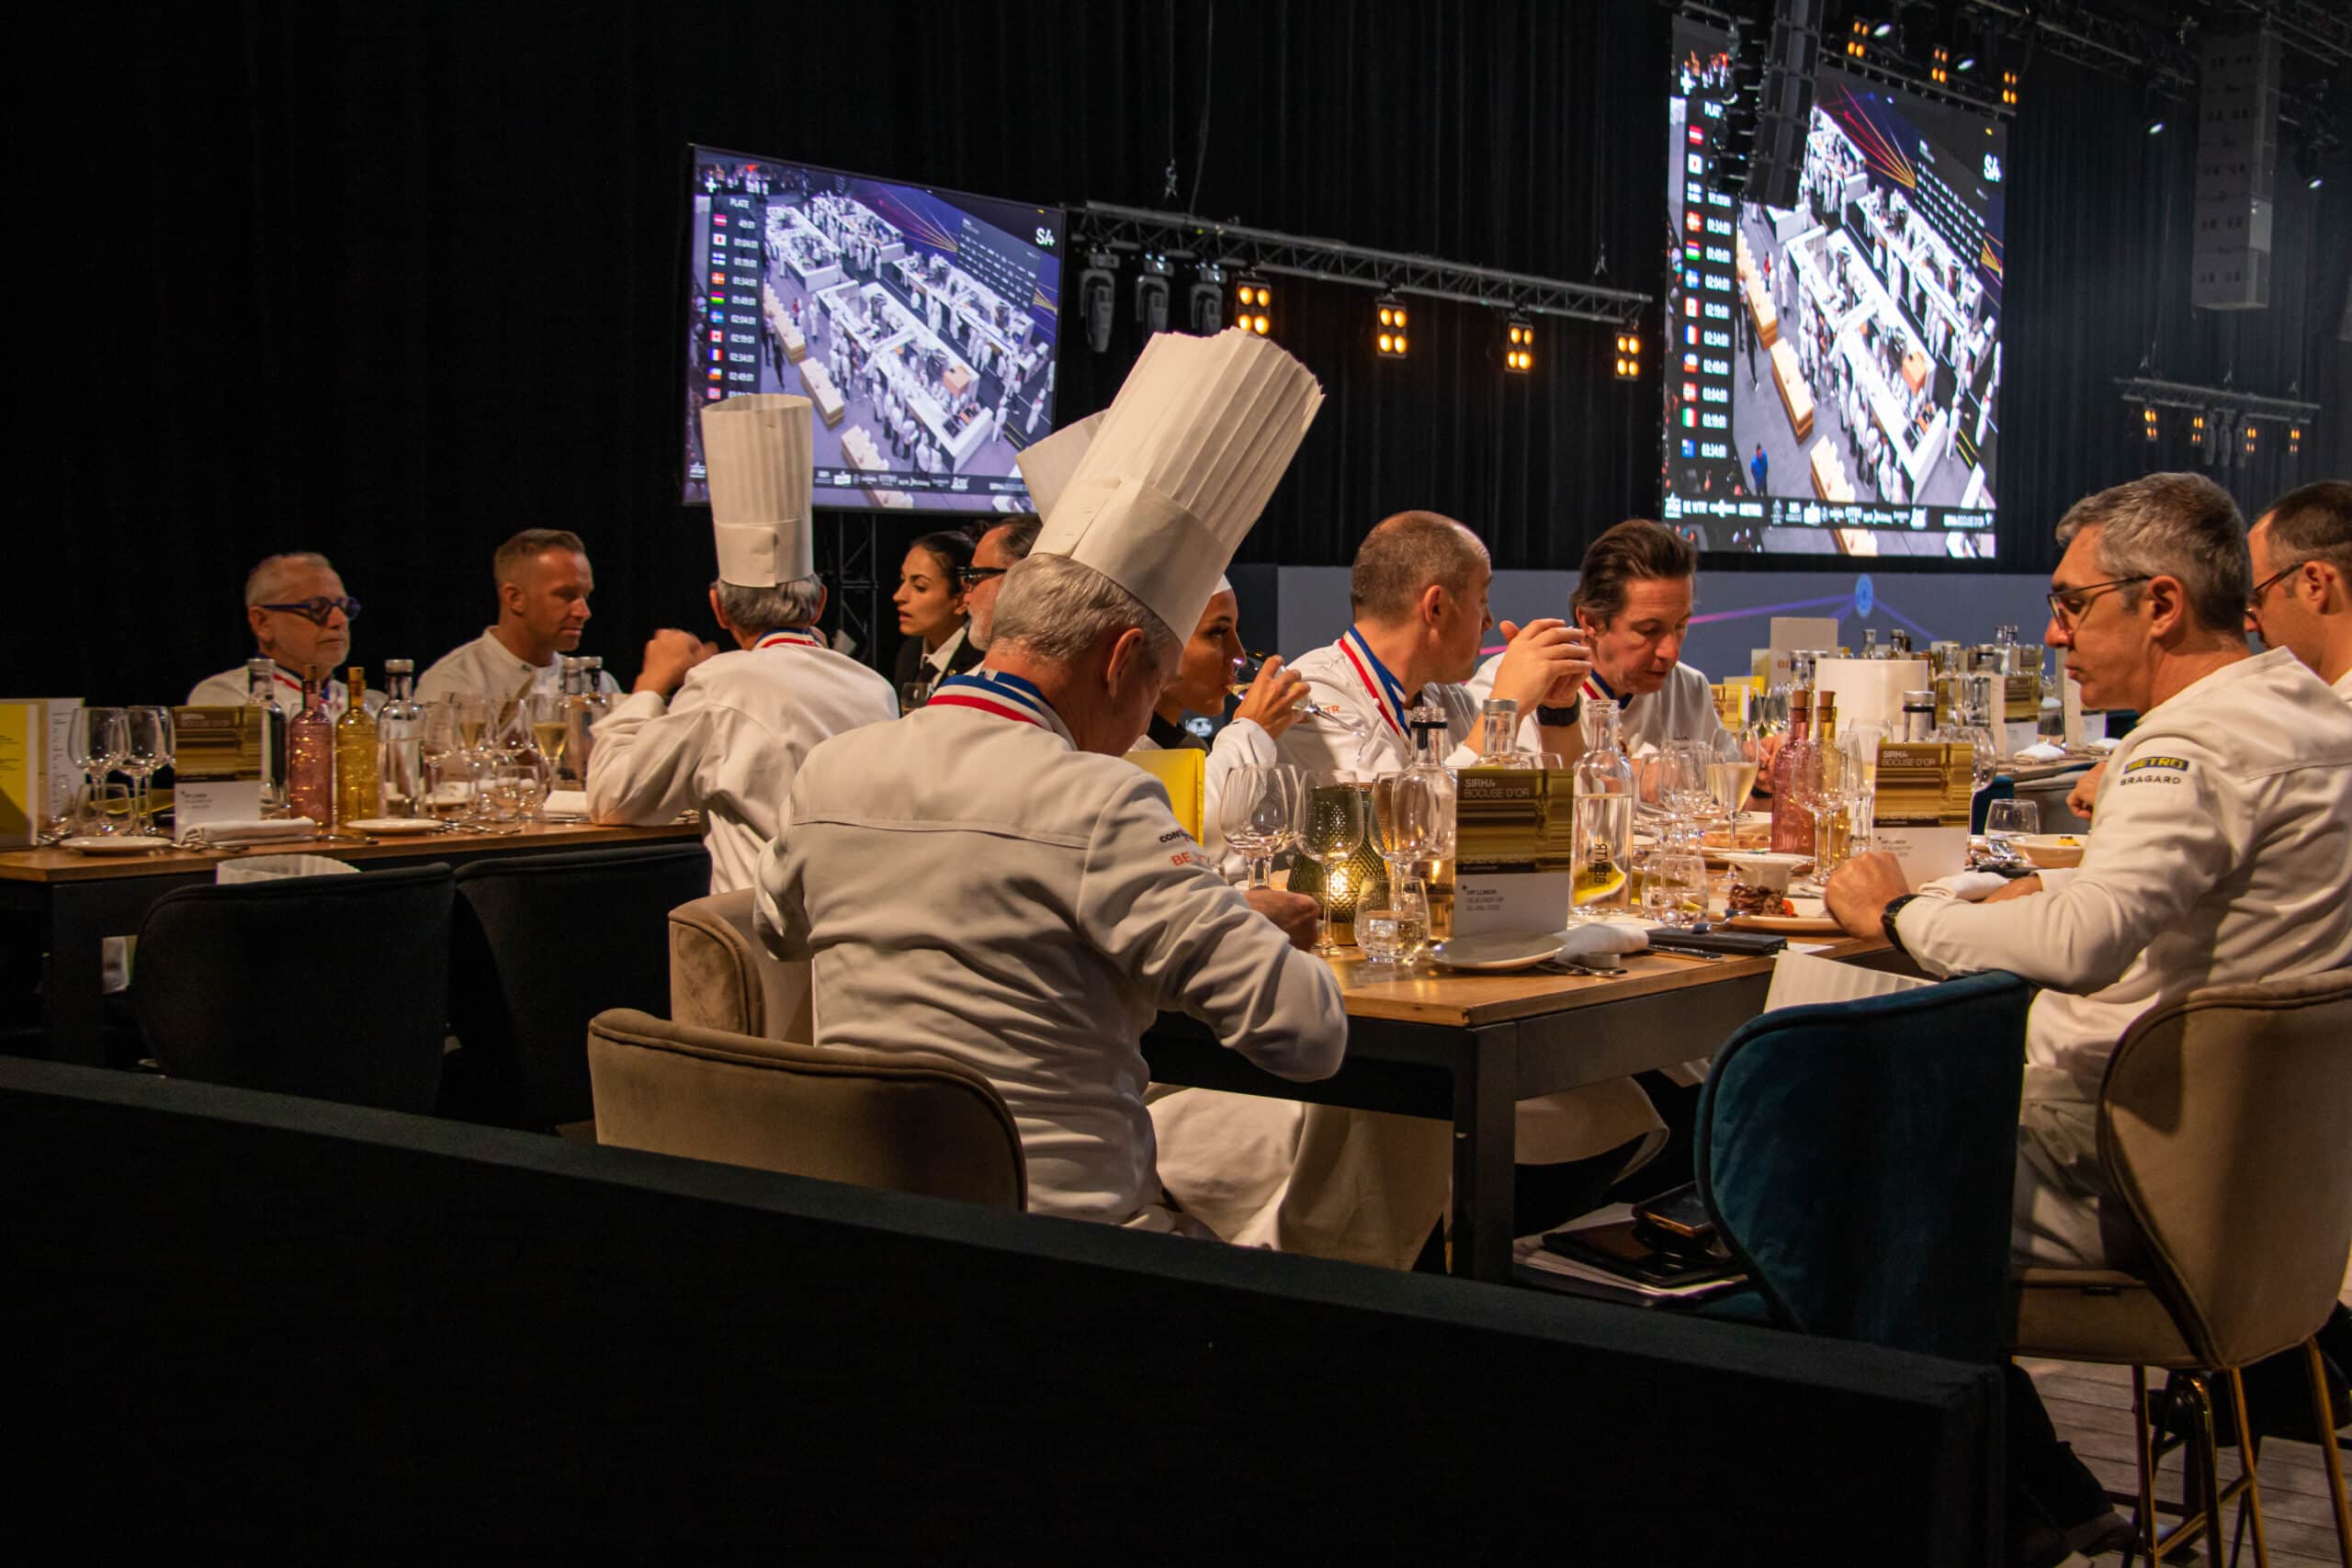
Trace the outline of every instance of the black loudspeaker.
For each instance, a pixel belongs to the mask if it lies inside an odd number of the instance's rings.
[[[2235,36],[2209,39],[2202,51],[2191,287],[2192,306],[2206,310],[2256,310],[2267,307],[2279,112],[2279,43],[2276,35],[2260,28]]]
[[[1764,73],[1758,101],[1758,118],[1755,147],[1743,196],[1747,199],[1783,210],[1796,207],[1801,196],[1804,155],[1815,94],[1815,79],[1825,0],[1775,0]]]

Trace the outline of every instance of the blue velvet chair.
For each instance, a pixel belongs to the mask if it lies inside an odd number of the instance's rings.
[[[1973,835],[1984,834],[1989,805],[1995,801],[2014,798],[2016,794],[2015,781],[2010,774],[1998,774],[1982,790],[1976,793],[1973,800],[1970,830]]]
[[[1717,1052],[1697,1111],[1694,1165],[1699,1188],[1724,1238],[1747,1269],[1761,1314],[1785,1328],[1984,1363],[2006,1357],[2013,1314],[2008,1266],[2012,1182],[2029,986],[1997,971],[1873,998],[1779,1010],[1748,1021]]]

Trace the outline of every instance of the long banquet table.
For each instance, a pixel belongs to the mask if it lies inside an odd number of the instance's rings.
[[[96,857],[58,848],[0,852],[0,910],[28,911],[37,918],[42,958],[42,1013],[51,1059],[96,1065],[103,1062],[103,939],[135,934],[149,906],[169,890],[213,882],[219,866],[230,859],[288,852],[319,855],[368,867],[386,868],[443,863],[454,865],[504,856],[696,840],[703,830],[695,822],[650,827],[541,824],[503,833],[458,830],[413,837],[334,840],[258,847],[237,853],[214,851],[175,851],[139,857]]]
[[[1774,961],[1749,957],[1710,962],[1653,954],[1626,955],[1623,977],[1591,977],[1541,972],[1492,975],[1442,974],[1425,965],[1404,979],[1365,979],[1363,962],[1350,953],[1334,960],[1351,1023],[1347,1055],[1337,1075],[1318,1082],[1298,1083],[1277,1077],[1216,1043],[1204,1025],[1180,1014],[1161,1014],[1142,1043],[1155,1081],[1452,1121],[1454,1130],[1451,1218],[1453,1271],[1492,1281],[1509,1279],[1513,1232],[1513,1159],[1517,1101],[1707,1056],[1764,1005]],[[1917,973],[1884,940],[1828,937],[1814,949],[1818,956]]]

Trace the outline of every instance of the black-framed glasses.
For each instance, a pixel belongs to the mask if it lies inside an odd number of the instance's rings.
[[[2051,592],[2045,595],[2055,621],[2062,628],[2071,631],[2086,611],[2089,604],[2107,592],[2122,587],[2152,581],[2152,576],[2143,574],[2066,590]]]
[[[984,568],[968,566],[958,569],[958,576],[962,584],[967,591],[987,581],[1002,577],[1011,569],[1007,568]]]
[[[2307,562],[2299,560],[2287,566],[2254,586],[2250,593],[2247,607],[2249,614],[2258,614],[2259,607],[2268,589],[2301,568]]]
[[[298,615],[323,627],[335,611],[340,610],[347,621],[356,620],[361,613],[360,602],[347,596],[336,597],[320,595],[303,601],[263,604],[256,607],[270,611]]]

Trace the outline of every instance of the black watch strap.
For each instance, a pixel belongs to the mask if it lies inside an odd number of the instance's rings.
[[[1883,932],[1897,952],[1909,954],[1897,929],[1898,918],[1903,908],[1921,896],[1915,893],[1906,893],[1891,899],[1883,908],[1881,921]]]
[[[1580,716],[1580,704],[1572,703],[1564,706],[1539,705],[1535,712],[1540,726],[1563,727],[1577,723]]]

